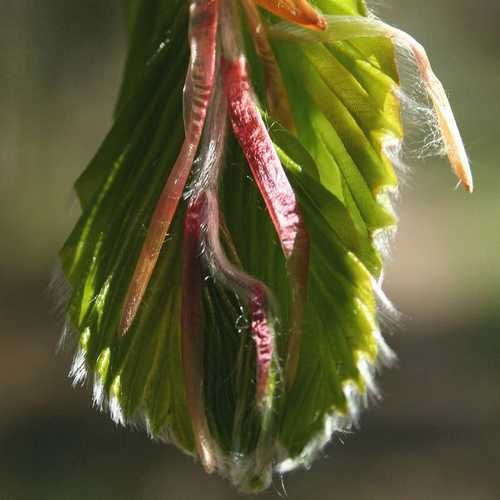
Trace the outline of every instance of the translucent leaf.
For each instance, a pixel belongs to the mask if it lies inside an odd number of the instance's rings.
[[[259,491],[270,485],[273,470],[287,471],[299,466],[309,466],[336,431],[345,431],[357,423],[361,408],[378,393],[374,375],[379,366],[394,358],[379,332],[379,307],[391,307],[381,289],[385,251],[397,221],[390,198],[398,189],[398,175],[390,148],[403,140],[399,81],[394,44],[404,40],[416,56],[438,114],[451,161],[468,189],[473,189],[465,153],[444,92],[436,82],[420,46],[371,16],[363,0],[277,1],[126,0],[125,7],[129,46],[113,127],[75,187],[82,206],[82,215],[60,253],[63,270],[72,289],[68,305],[69,322],[80,339],[71,373],[76,382],[92,377],[96,404],[108,408],[114,420],[124,424],[143,422],[152,438],[168,440],[201,461],[208,473],[215,469],[243,491]],[[140,270],[145,259],[152,263],[146,280]],[[154,253],[146,234],[156,234]],[[130,293],[138,280],[143,286],[140,293]],[[157,208],[165,202],[172,210],[167,214]]]

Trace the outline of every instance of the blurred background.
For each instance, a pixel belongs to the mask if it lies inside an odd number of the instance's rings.
[[[381,0],[375,6],[379,15],[415,35],[427,48],[436,71],[445,83],[473,163],[477,188],[474,196],[455,189],[455,181],[445,161],[417,161],[399,203],[401,223],[386,276],[386,291],[405,316],[389,341],[400,357],[398,366],[381,374],[384,400],[363,415],[360,431],[336,438],[310,471],[298,471],[280,479],[261,498],[365,500],[388,499],[491,500],[500,498],[500,168],[500,3],[495,0],[443,0],[439,1]],[[118,428],[92,407],[89,389],[73,390],[67,377],[72,352],[55,353],[62,325],[48,290],[58,251],[80,212],[71,185],[90,159],[110,125],[124,57],[125,41],[120,0],[0,0],[0,427],[0,499],[132,499],[208,499],[227,500],[239,497],[221,478],[204,476],[199,466],[173,448],[151,442],[142,432]]]

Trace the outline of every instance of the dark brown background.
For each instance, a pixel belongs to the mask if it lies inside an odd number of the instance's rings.
[[[455,182],[445,161],[418,161],[400,202],[401,225],[387,273],[387,292],[407,318],[389,342],[399,354],[399,366],[382,375],[384,402],[364,414],[359,432],[337,438],[309,472],[295,472],[282,480],[290,499],[374,500],[379,499],[491,500],[500,498],[500,264],[500,164],[499,160],[500,8],[497,0],[444,0],[438,1],[382,0],[377,7],[379,14],[414,34],[428,47],[435,68],[447,87],[475,168],[477,191],[472,197],[454,189]],[[152,443],[142,432],[118,429],[104,416],[91,408],[89,390],[73,390],[66,376],[71,360],[70,352],[54,355],[61,327],[46,290],[59,248],[79,213],[70,185],[89,160],[109,126],[124,56],[124,37],[119,0],[0,0],[0,499],[72,500],[87,499],[235,499],[238,495],[218,477],[206,477],[196,465],[173,448]],[[278,476],[272,489],[261,498],[278,498],[284,491]]]

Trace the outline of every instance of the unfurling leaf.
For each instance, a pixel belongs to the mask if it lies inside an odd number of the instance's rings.
[[[350,429],[367,399],[378,394],[374,378],[376,369],[394,358],[379,332],[378,308],[391,306],[381,290],[384,253],[397,221],[390,200],[398,185],[393,148],[403,140],[399,78],[395,47],[402,44],[413,56],[430,99],[450,163],[468,192],[473,186],[468,160],[447,98],[421,46],[408,35],[372,17],[362,0],[127,0],[126,7],[130,44],[114,125],[89,166],[75,184],[83,213],[60,253],[64,273],[72,288],[68,306],[69,322],[80,339],[71,374],[77,382],[92,377],[95,404],[110,409],[113,418],[122,424],[143,421],[151,437],[168,440],[199,460],[208,472],[219,471],[243,491],[260,491],[270,484],[272,473],[309,465],[336,431]]]

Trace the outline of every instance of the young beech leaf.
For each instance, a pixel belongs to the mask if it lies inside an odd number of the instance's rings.
[[[373,375],[378,367],[394,359],[379,330],[378,308],[391,306],[381,290],[384,254],[397,220],[390,200],[398,185],[396,150],[404,137],[396,45],[403,46],[415,61],[423,86],[429,95],[446,154],[467,191],[473,187],[469,164],[446,94],[431,68],[425,51],[413,38],[373,17],[361,0],[126,0],[125,5],[129,38],[128,54],[113,127],[87,169],[75,183],[83,214],[59,254],[71,291],[67,307],[68,320],[79,341],[71,374],[76,382],[92,379],[95,404],[109,410],[114,420],[123,424],[142,422],[152,437],[169,441],[200,461],[207,472],[218,471],[242,491],[259,491],[269,486],[273,473],[309,465],[336,432],[351,429],[367,399],[378,394]]]

